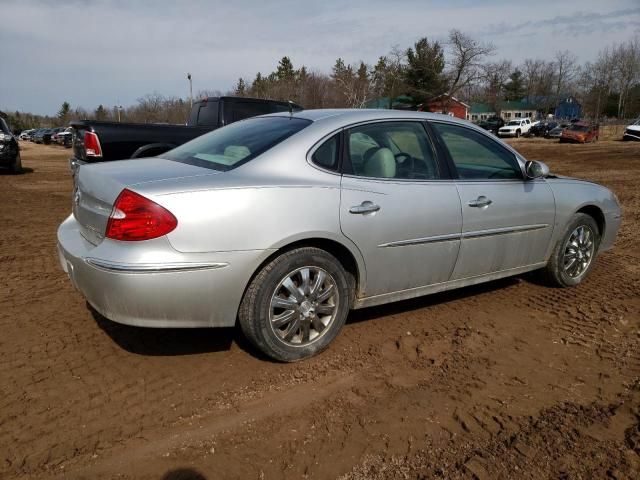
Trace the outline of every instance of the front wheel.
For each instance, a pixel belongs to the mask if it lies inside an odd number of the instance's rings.
[[[337,335],[345,323],[351,304],[351,277],[334,256],[323,250],[311,247],[301,247],[282,254],[264,266],[252,280],[241,302],[238,319],[244,334],[255,346],[267,355],[279,361],[292,362],[312,356],[326,348]]]
[[[566,287],[577,285],[584,280],[593,266],[600,242],[600,234],[598,226],[593,217],[578,212],[573,217],[563,236],[556,245],[553,251],[548,264],[542,271],[546,281],[553,286]]]
[[[22,173],[22,169],[21,158],[20,154],[18,153],[14,164],[12,168],[12,172],[16,174]]]
[[[519,138],[520,136],[520,132],[521,134],[520,130],[516,130],[515,135],[516,138]]]

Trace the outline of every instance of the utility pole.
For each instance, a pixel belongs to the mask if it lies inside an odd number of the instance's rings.
[[[190,96],[190,106],[192,109],[193,103],[192,84],[192,77],[190,73],[187,73],[187,78],[189,82]]]

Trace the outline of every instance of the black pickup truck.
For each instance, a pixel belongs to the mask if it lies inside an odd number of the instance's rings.
[[[211,97],[197,101],[193,105],[187,125],[127,123],[85,120],[70,122],[73,129],[73,156],[70,160],[72,173],[81,164],[124,159],[156,156],[215,129],[246,118],[271,113],[303,110],[301,106],[292,103],[268,100],[238,97]]]

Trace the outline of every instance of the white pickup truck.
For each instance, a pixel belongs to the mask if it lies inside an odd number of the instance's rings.
[[[529,118],[523,118],[521,119],[517,119],[511,120],[498,130],[498,136],[503,137],[515,137],[517,138],[522,135],[528,133],[532,125],[532,124]]]
[[[640,141],[640,117],[632,124],[627,126],[623,136],[623,140],[629,140]]]

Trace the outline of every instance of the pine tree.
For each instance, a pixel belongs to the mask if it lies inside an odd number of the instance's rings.
[[[522,72],[518,69],[516,69],[510,74],[508,83],[505,84],[504,88],[505,96],[505,100],[521,100],[525,93],[525,88],[523,76]]]
[[[107,117],[107,112],[103,105],[101,103],[96,109],[94,113],[95,113],[95,119],[98,120],[105,120]]]
[[[59,119],[61,125],[66,125],[69,119],[70,111],[70,104],[66,101],[65,100],[62,104],[60,109],[57,114],[57,118]]]
[[[280,61],[277,68],[276,72],[276,76],[278,80],[293,80],[295,77],[295,71],[292,63],[288,56],[284,56]]]
[[[245,96],[246,94],[247,89],[245,81],[241,78],[239,78],[235,88],[234,90],[234,94],[238,96]]]
[[[445,66],[444,53],[443,49],[437,41],[431,44],[425,36],[415,43],[414,48],[409,48],[406,53],[407,59],[407,65],[405,69],[405,81],[408,88],[408,92],[413,98],[416,104],[423,103],[436,96],[444,93],[446,86],[445,78],[443,72]]]

